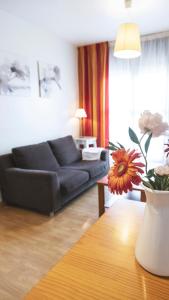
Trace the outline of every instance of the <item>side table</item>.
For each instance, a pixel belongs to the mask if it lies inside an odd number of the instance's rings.
[[[97,137],[86,136],[82,136],[84,137],[75,138],[75,142],[78,149],[87,148],[91,147],[89,146],[96,147],[97,147],[96,138]]]
[[[105,198],[104,189],[107,185],[108,187],[108,180],[107,176],[104,176],[104,177],[97,181],[98,189],[98,198],[99,214],[99,218],[105,211]],[[140,193],[140,201],[142,202],[146,202],[146,197],[145,192],[141,186],[134,186],[133,189],[133,191],[139,191]]]

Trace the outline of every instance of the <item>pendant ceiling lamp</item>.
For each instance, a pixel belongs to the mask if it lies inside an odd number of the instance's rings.
[[[141,53],[140,32],[139,31],[138,25],[134,23],[123,23],[125,24],[121,24],[118,30],[115,44],[114,51],[114,56],[118,58],[129,59],[138,57],[142,54]],[[130,8],[131,6],[131,0],[125,0],[125,6],[126,8]]]

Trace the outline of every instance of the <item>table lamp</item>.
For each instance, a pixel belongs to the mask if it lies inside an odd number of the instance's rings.
[[[76,110],[75,117],[79,119],[80,125],[79,123],[80,127],[80,137],[82,134],[82,119],[87,117],[87,115],[85,111],[85,109],[81,108],[79,108]]]

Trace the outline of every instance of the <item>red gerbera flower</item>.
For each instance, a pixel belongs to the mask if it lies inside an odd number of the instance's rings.
[[[141,168],[145,166],[143,163],[139,162],[134,162],[135,159],[140,158],[141,154],[135,151],[136,150],[128,151],[130,150],[126,151],[124,148],[116,150],[112,153],[112,157],[114,161],[114,163],[110,170],[108,174],[108,186],[110,190],[112,193],[121,194],[124,192],[132,191],[132,184],[138,185],[141,183],[141,179],[140,174],[143,174],[144,172]]]

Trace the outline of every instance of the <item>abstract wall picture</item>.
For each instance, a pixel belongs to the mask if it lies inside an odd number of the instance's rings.
[[[38,64],[39,70],[39,86],[40,96],[49,98],[50,97],[54,97],[57,95],[58,91],[62,89],[61,84],[61,73],[60,68],[57,66],[58,65],[39,62]]]
[[[2,52],[0,52],[0,95],[13,96],[30,96],[31,94],[30,73],[30,67],[28,62],[26,62],[25,58],[18,56],[10,54],[6,54]]]

